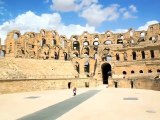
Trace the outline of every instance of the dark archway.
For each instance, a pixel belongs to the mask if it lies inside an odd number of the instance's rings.
[[[68,89],[72,88],[71,87],[71,82],[68,82]]]
[[[103,63],[101,67],[102,71],[103,84],[108,84],[108,77],[111,76],[111,65],[108,63],[104,63],[104,65]]]
[[[78,50],[79,52],[80,48],[80,45],[78,41],[74,41],[73,44],[73,50]]]

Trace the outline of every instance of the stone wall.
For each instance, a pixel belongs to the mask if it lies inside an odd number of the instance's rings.
[[[147,79],[141,78],[137,79],[132,79],[133,81],[133,88],[136,89],[147,89],[156,90],[160,90],[160,79],[155,80],[153,79],[149,79],[145,78]],[[131,88],[131,80],[125,79],[118,79],[120,80],[116,79],[118,80],[109,80],[109,87],[115,87],[115,82],[117,82],[117,86],[118,84],[117,88]]]
[[[69,89],[69,85],[68,87],[69,82],[71,83],[70,86],[70,88],[73,88],[74,86],[79,87],[87,87],[86,84],[87,83],[89,83],[88,79],[82,79],[78,78],[76,79],[44,79],[46,80],[42,79],[36,80],[37,79],[23,80],[0,80],[0,94],[12,93],[19,92],[23,92],[38,91],[47,90],[64,89]],[[90,86],[95,86],[95,84],[91,84]]]

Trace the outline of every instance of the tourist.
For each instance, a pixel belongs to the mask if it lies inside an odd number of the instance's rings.
[[[76,94],[76,90],[77,90],[75,86],[73,89],[74,97]]]

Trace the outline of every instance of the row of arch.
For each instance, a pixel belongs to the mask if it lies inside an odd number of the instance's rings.
[[[127,72],[125,71],[122,72],[123,75],[127,75]],[[152,73],[153,72],[150,68],[148,71],[148,73]],[[131,70],[130,73],[133,74],[136,72],[133,70]],[[139,70],[139,73],[144,73],[143,70]],[[157,73],[160,73],[160,69],[157,69]]]
[[[155,55],[154,50],[150,50],[150,58],[153,59],[155,58]],[[137,59],[137,54],[134,50],[132,53],[132,59],[135,60]],[[146,55],[145,51],[141,51],[141,55],[142,59],[146,59]],[[127,53],[125,52],[124,51],[123,56],[124,61],[127,61]],[[120,56],[119,53],[116,53],[116,60],[119,61],[120,60]]]

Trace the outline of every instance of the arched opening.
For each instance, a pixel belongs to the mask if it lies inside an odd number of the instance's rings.
[[[3,50],[1,50],[0,53],[0,57],[5,57],[6,52]]]
[[[152,73],[152,72],[151,68],[149,71],[148,69],[148,73]]]
[[[95,36],[94,40],[97,41],[99,40],[98,36]]]
[[[80,55],[76,52],[72,53],[77,57]]]
[[[90,48],[86,47],[84,49],[84,54],[90,55],[89,54],[89,49]]]
[[[65,48],[67,47],[67,41],[66,40],[62,40],[62,47]]]
[[[68,82],[68,89],[72,88],[71,87],[71,82]]]
[[[126,75],[128,73],[125,71],[123,71],[123,75]]]
[[[44,39],[42,39],[41,47],[42,45],[43,47],[46,43],[46,40]]]
[[[123,40],[122,39],[118,39],[117,42],[117,44],[123,44]]]
[[[78,50],[79,52],[80,46],[78,41],[74,41],[73,44],[73,50]]]
[[[94,46],[98,46],[99,44],[99,42],[98,41],[94,41],[93,44]]]
[[[132,80],[130,81],[131,87],[132,89],[134,86],[134,81]]]
[[[53,46],[56,45],[56,40],[54,39],[53,38],[52,43]]]
[[[139,73],[143,73],[142,69],[141,71],[140,69]]]
[[[157,69],[157,73],[160,73],[160,69]]]
[[[132,44],[136,43],[135,42],[134,39],[131,39],[130,42]]]
[[[95,51],[98,51],[98,47],[97,46],[93,48]]]
[[[127,53],[125,51],[123,54],[124,61],[127,61]]]
[[[108,63],[104,63],[104,65],[103,63],[101,67],[102,71],[103,84],[108,84],[108,77],[111,76],[111,65]]]
[[[85,73],[89,73],[90,69],[89,71],[89,62],[88,61],[84,63],[84,71]]]
[[[141,32],[140,34],[141,38],[144,38],[145,36],[145,32]]]
[[[66,61],[68,58],[68,56],[66,52],[64,52],[64,60]]]
[[[89,42],[88,41],[84,41],[83,44],[84,46],[88,46],[89,44]]]
[[[132,70],[131,73],[132,74],[136,73]]]
[[[98,57],[98,53],[96,52],[95,52],[94,57],[95,61]]]
[[[111,40],[107,40],[103,43],[106,45],[112,44],[112,41]]]
[[[78,73],[80,73],[79,63],[77,62],[76,61],[75,68]]]
[[[58,56],[57,52],[54,52],[54,58],[57,59],[58,59]]]
[[[136,60],[136,52],[132,52],[133,60]]]
[[[119,61],[120,59],[118,52],[117,54],[116,52],[116,60]]]
[[[14,40],[17,40],[20,36],[20,34],[19,33],[15,33],[14,36]]]
[[[145,59],[145,52],[143,51],[141,51],[142,59]]]
[[[107,61],[111,61],[112,60],[112,56],[111,55],[107,55],[106,58]]]
[[[151,59],[154,59],[154,50],[150,50]]]

